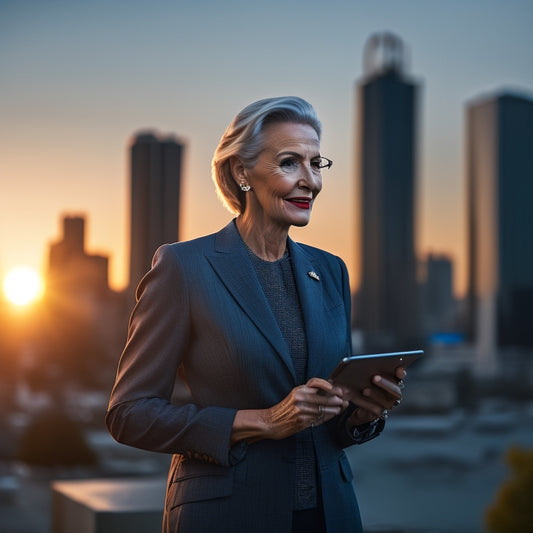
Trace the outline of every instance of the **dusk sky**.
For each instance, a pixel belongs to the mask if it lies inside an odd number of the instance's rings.
[[[176,135],[186,141],[182,207],[182,240],[219,230],[232,217],[218,201],[210,177],[210,158],[227,124],[246,104],[264,97],[293,94],[311,101],[323,122],[322,154],[334,160],[334,167],[324,175],[324,187],[307,228],[290,232],[294,238],[341,255],[347,262],[356,289],[358,277],[356,168],[355,87],[363,74],[363,49],[370,35],[389,30],[402,38],[409,52],[408,74],[421,84],[418,174],[418,252],[448,254],[455,262],[458,292],[464,291],[466,239],[464,113],[466,102],[502,89],[529,95],[533,94],[533,0],[399,0],[205,1],[154,1],[0,0],[0,278],[14,265],[27,265],[45,271],[49,243],[60,238],[60,219],[63,214],[87,214],[87,251],[111,256],[110,280],[115,289],[123,288],[127,281],[129,214],[129,188],[128,143],[133,134],[145,128]]]

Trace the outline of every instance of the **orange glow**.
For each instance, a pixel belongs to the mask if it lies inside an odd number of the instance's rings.
[[[6,275],[3,282],[3,286],[4,294],[10,302],[17,306],[26,306],[40,299],[44,292],[44,284],[42,279],[36,271],[29,267],[25,266],[19,266],[10,270]]]

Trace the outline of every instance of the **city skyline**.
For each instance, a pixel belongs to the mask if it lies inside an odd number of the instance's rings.
[[[356,82],[361,79],[364,44],[373,33],[388,30],[400,36],[410,52],[409,74],[422,83],[418,176],[421,190],[417,232],[419,253],[449,254],[457,268],[456,290],[464,294],[466,265],[466,224],[464,158],[464,108],[467,102],[489,92],[508,88],[528,93],[533,86],[533,38],[530,29],[533,13],[532,3],[492,1],[477,6],[456,2],[429,5],[419,1],[368,5],[363,2],[296,2],[288,6],[275,0],[266,6],[235,1],[227,8],[212,2],[190,4],[155,2],[148,9],[136,1],[122,4],[59,2],[49,4],[0,2],[2,89],[0,139],[4,150],[0,159],[0,277],[17,264],[26,264],[43,271],[47,246],[58,233],[57,224],[62,214],[85,213],[88,223],[87,247],[90,252],[110,255],[110,280],[113,288],[123,289],[127,282],[129,227],[127,142],[137,131],[149,128],[183,137],[187,145],[183,175],[182,238],[191,238],[219,229],[231,216],[218,202],[209,174],[211,155],[226,125],[243,106],[258,98],[281,94],[299,94],[316,107],[324,127],[322,152],[336,161],[326,180],[309,228],[292,232],[293,238],[330,250],[347,260],[354,290],[358,285],[356,182],[355,132],[353,126]]]

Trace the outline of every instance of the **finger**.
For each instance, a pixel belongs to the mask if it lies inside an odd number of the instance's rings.
[[[383,409],[391,410],[401,399],[397,398],[386,392],[382,390],[377,387],[370,387],[363,390],[362,393],[365,399],[373,403]]]
[[[382,413],[385,406],[379,403],[370,398],[366,398],[362,396],[358,396],[352,400],[355,405],[372,413],[375,418],[380,417]]]
[[[312,377],[314,378],[309,379],[306,385],[308,387],[330,393],[335,388],[333,384],[326,380],[316,377]]]
[[[345,402],[347,407],[347,402],[344,391],[342,387],[337,385],[333,385],[331,382],[324,380],[320,378],[311,378],[304,387],[312,389],[314,394],[321,397],[314,400],[317,402],[323,402],[325,397],[334,397],[339,399],[339,403],[345,404]],[[332,404],[337,405],[336,399]]]
[[[398,380],[402,380],[406,377],[407,373],[404,367],[397,367],[395,373],[396,377]]]
[[[344,409],[348,406],[348,401],[343,398],[339,396],[327,394],[321,394],[314,392],[306,396],[304,400],[311,410],[317,411],[320,408],[330,408],[334,411],[339,412]]]
[[[309,418],[309,425],[315,426],[328,421],[339,414],[348,407],[349,403],[344,397],[342,388],[320,378],[313,377],[298,391],[304,395],[302,399],[307,403],[305,412]]]
[[[382,389],[387,393],[393,396],[394,399],[401,399],[402,395],[402,391],[398,384],[391,381],[379,375],[375,375],[372,380],[373,384]]]
[[[331,406],[325,405],[327,406],[323,406],[322,412],[321,414],[324,419],[324,421],[326,421],[336,416],[342,412],[345,408],[344,406]]]
[[[314,415],[308,417],[308,421],[307,426],[316,427],[330,420],[336,416],[342,411],[341,407],[329,406],[324,406],[320,404],[317,406],[317,410]]]
[[[348,398],[349,391],[350,390],[345,387],[340,385],[334,385],[330,392],[330,394],[338,396],[344,398]]]

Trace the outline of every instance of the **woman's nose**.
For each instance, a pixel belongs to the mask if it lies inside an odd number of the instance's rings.
[[[320,190],[322,185],[322,179],[320,171],[316,171],[309,165],[302,165],[302,170],[298,185],[302,188],[313,190]]]

